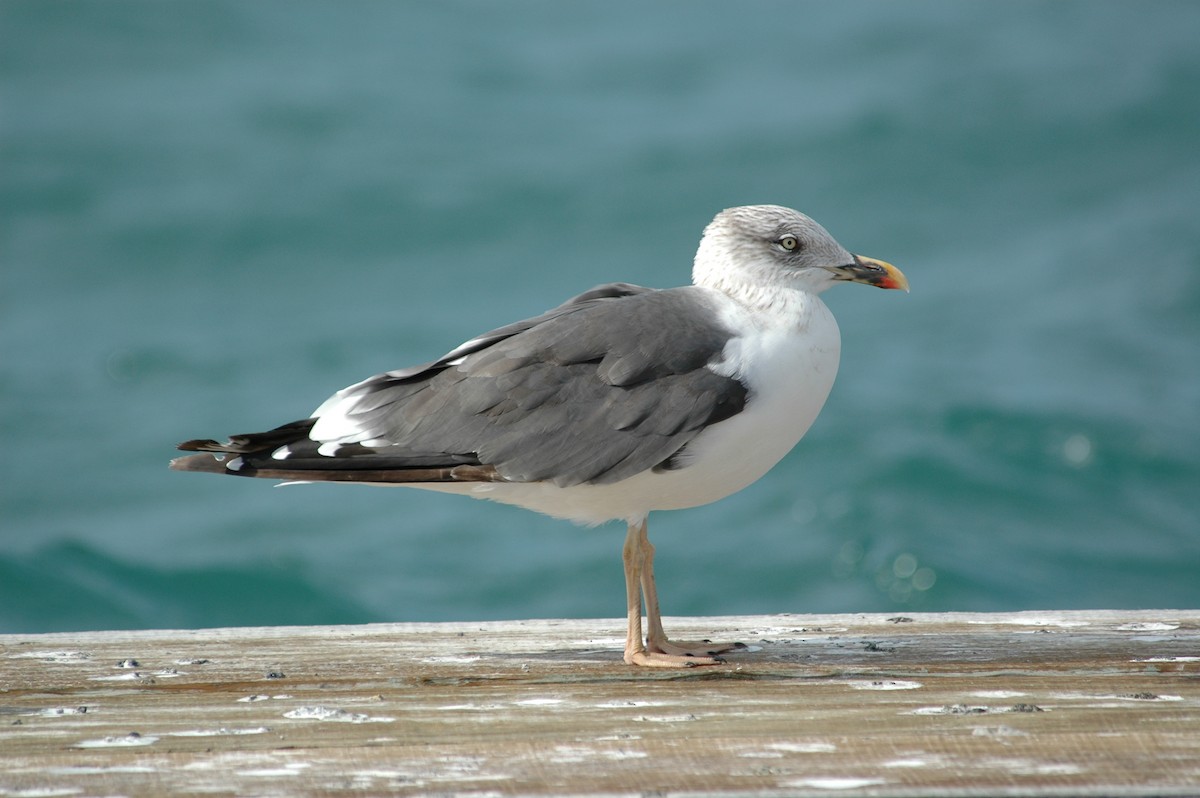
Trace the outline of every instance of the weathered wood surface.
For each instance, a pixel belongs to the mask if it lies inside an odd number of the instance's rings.
[[[668,627],[677,637],[740,639],[753,647],[721,666],[675,671],[638,670],[620,663],[622,621],[565,621],[126,632],[0,636],[0,796],[98,795],[589,794],[671,793],[863,795],[1200,795],[1200,611],[983,614],[850,615],[672,619]]]

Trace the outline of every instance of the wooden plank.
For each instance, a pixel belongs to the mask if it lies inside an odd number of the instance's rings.
[[[752,647],[721,666],[674,671],[638,670],[621,664],[622,622],[597,620],[122,632],[0,636],[0,795],[221,795],[709,793],[771,795],[1183,795],[1200,793],[1200,611],[985,614],[845,615],[671,619],[668,629],[681,637],[740,639]]]

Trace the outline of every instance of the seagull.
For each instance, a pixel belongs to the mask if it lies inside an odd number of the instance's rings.
[[[628,617],[624,662],[637,666],[684,667],[722,663],[721,654],[745,648],[741,643],[669,641],[662,626],[647,524],[649,511],[689,508],[715,502],[757,481],[797,444],[817,417],[833,385],[840,358],[840,329],[819,294],[840,281],[908,291],[906,276],[891,263],[849,253],[822,226],[798,211],[772,204],[723,209],[705,229],[694,259],[692,285],[661,290],[618,282],[597,286],[540,315],[476,336],[430,363],[382,373],[338,391],[306,418],[263,432],[186,441],[177,448],[198,453],[171,460],[171,469],[300,482],[342,482],[422,488],[507,503],[589,526],[617,520],[628,525],[623,551]]]

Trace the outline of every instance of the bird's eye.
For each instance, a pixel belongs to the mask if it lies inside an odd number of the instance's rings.
[[[779,239],[777,243],[786,251],[791,252],[798,251],[801,247],[800,241],[796,236],[790,235],[785,235]]]

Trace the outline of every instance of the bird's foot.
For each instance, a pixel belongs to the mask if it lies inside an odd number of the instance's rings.
[[[710,641],[690,642],[673,642],[666,640],[649,642],[648,646],[639,646],[632,650],[627,650],[624,659],[627,664],[648,667],[680,668],[724,664],[725,660],[718,655],[725,653],[747,649],[744,643],[714,643]]]
[[[626,652],[624,659],[627,664],[644,667],[669,668],[686,668],[707,665],[715,665],[724,663],[724,660],[718,657],[706,656],[692,656],[674,655],[657,652],[649,652],[642,649],[631,652]]]
[[[747,649],[746,645],[740,642],[727,643],[719,642],[715,643],[710,640],[673,642],[665,639],[658,641],[650,640],[647,647],[649,651],[662,654],[687,658],[711,658],[721,661],[718,655]]]

